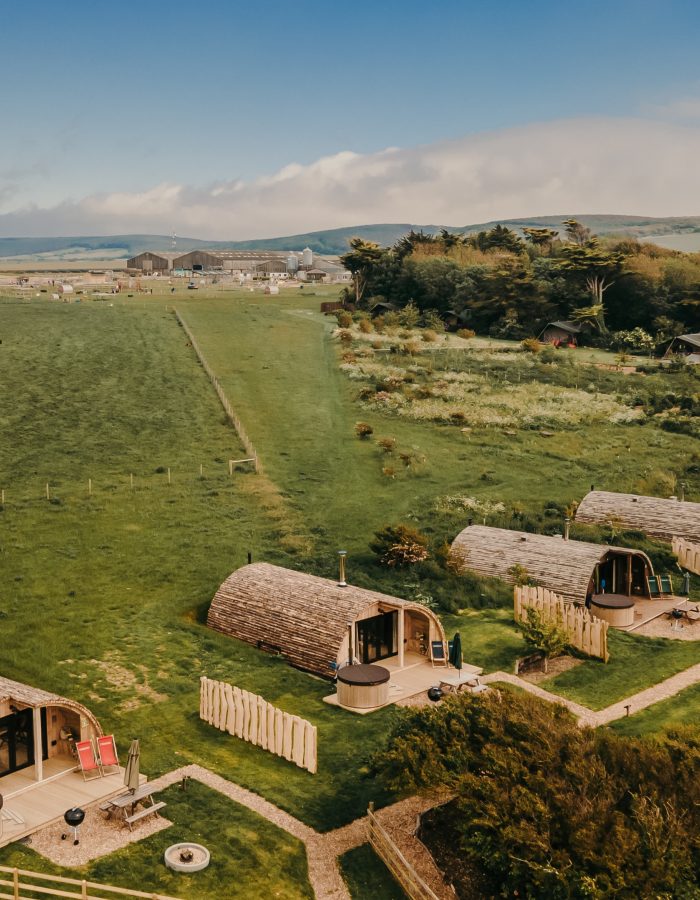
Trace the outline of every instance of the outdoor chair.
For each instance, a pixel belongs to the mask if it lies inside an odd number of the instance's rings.
[[[0,837],[2,837],[4,830],[4,822],[10,822],[14,825],[21,825],[26,824],[24,818],[17,813],[4,807],[4,798],[0,793]]]
[[[114,736],[109,735],[97,738],[97,747],[99,756],[99,760],[103,775],[110,774],[114,774],[105,772],[105,769],[112,768],[118,773],[120,769]]]
[[[85,781],[89,781],[96,777],[102,777],[102,772],[99,760],[96,754],[94,745],[92,740],[85,740],[76,743],[76,750],[82,774]]]
[[[430,647],[430,656],[432,667],[443,666],[447,667],[448,661],[445,642],[441,641],[432,641]]]

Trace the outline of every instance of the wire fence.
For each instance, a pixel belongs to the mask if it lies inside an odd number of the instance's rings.
[[[173,308],[176,319],[185,332],[201,364],[209,378],[214,388],[228,418],[237,433],[249,457],[244,461],[253,463],[256,473],[263,474],[263,468],[256,450],[241,421],[233,409],[216,375],[206,359],[191,330],[177,309]]]

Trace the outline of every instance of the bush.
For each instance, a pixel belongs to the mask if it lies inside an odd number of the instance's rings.
[[[338,332],[339,340],[343,343],[348,344],[352,342],[353,338],[352,332],[346,329],[343,329]]]
[[[366,318],[361,318],[358,323],[358,327],[361,333],[367,334],[372,332],[373,328],[372,324],[370,320]]]
[[[344,310],[339,310],[335,313],[339,328],[349,328],[352,324],[352,316],[348,311]]]
[[[411,301],[399,312],[399,321],[402,326],[409,328],[414,328],[419,324],[421,317],[418,307]]]
[[[528,352],[535,354],[539,353],[541,349],[540,343],[537,339],[533,337],[525,338],[521,343],[521,347],[523,351]]]
[[[544,673],[548,672],[548,660],[562,654],[568,645],[569,641],[567,633],[554,622],[546,622],[540,612],[529,606],[526,610],[526,621],[519,623],[524,639],[533,649],[542,653],[544,657]]]
[[[392,453],[396,446],[396,439],[392,437],[382,437],[376,440],[377,445],[382,448],[385,453]]]
[[[407,341],[401,345],[401,352],[407,355],[415,356],[420,352],[420,348],[418,342],[414,340],[409,340],[411,341]]]
[[[422,340],[425,342],[433,342],[437,341],[438,336],[436,332],[430,329],[426,329],[422,334]]]
[[[355,426],[355,431],[357,436],[361,439],[368,439],[373,433],[373,427],[365,422],[358,422]]]
[[[375,540],[370,543],[370,548],[379,558],[380,564],[393,568],[398,568],[422,562],[429,557],[427,537],[417,530],[402,524],[394,526],[388,526],[375,533]]]
[[[463,339],[468,340],[476,336],[476,332],[474,330],[466,328],[460,328],[456,333],[458,337]]]

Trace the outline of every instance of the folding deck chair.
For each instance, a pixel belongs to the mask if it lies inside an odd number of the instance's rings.
[[[102,774],[114,774],[105,772],[105,769],[111,768],[118,772],[120,768],[119,763],[114,736],[108,735],[97,738],[97,747]]]
[[[102,772],[99,760],[96,754],[94,745],[92,740],[76,741],[76,750],[81,770],[85,781],[91,780],[96,777],[102,777]]]
[[[445,642],[441,641],[432,641],[430,647],[430,657],[432,666],[443,666],[447,667],[448,661]]]

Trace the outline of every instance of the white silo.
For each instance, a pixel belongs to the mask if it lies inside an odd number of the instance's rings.
[[[299,260],[298,256],[294,254],[290,254],[286,260],[286,265],[287,271],[290,275],[294,275],[297,271],[299,267]]]
[[[313,267],[313,252],[310,248],[306,247],[302,253],[302,263],[304,267],[308,269]]]

